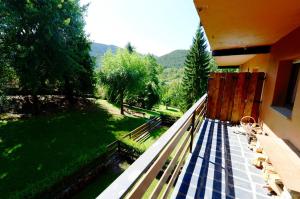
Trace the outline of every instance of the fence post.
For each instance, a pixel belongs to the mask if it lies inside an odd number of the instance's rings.
[[[195,129],[195,117],[196,111],[194,111],[192,117],[192,121],[191,125],[192,129],[190,131],[191,136],[190,149],[190,153],[192,153],[193,139],[194,129],[195,131],[194,127]]]

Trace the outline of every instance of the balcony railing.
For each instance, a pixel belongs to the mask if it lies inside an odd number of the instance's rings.
[[[205,94],[175,123],[142,155],[125,171],[106,189],[97,197],[98,199],[103,198],[141,198],[147,190],[156,177],[160,174],[157,184],[153,185],[156,187],[150,193],[150,198],[156,198],[159,196],[163,198],[167,198],[184,162],[188,152],[192,150],[193,139],[194,135],[199,129],[203,120],[203,118],[206,113],[206,108],[207,94]]]

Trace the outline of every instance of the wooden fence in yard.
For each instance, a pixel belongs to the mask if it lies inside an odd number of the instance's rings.
[[[128,138],[133,140],[137,142],[142,142],[149,138],[151,131],[152,131],[157,128],[162,124],[162,121],[160,117],[154,117],[147,122],[140,126],[135,129],[122,137],[123,138]],[[108,153],[113,153],[117,151],[120,152],[124,151],[123,148],[126,151],[128,151],[128,146],[123,143],[119,140],[117,140],[113,142],[106,147]],[[137,156],[138,157],[140,154]]]
[[[154,130],[155,128],[159,127],[162,123],[162,119],[159,117],[155,117],[153,118],[144,124],[138,127],[124,136],[122,137],[125,138],[129,138],[137,142],[141,142],[149,138],[150,134],[150,132]]]
[[[241,72],[239,73],[211,73],[209,77],[208,84],[208,96],[207,113],[207,117],[213,119],[219,119],[223,121],[229,121],[234,123],[238,123],[243,116],[252,116],[257,121],[259,117],[259,109],[261,102],[261,97],[263,85],[265,78],[265,73],[261,72],[255,72],[251,73],[247,72]]]

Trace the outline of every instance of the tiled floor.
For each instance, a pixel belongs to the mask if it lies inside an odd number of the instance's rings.
[[[198,134],[196,134],[195,141],[192,154],[188,158],[179,177],[171,198],[212,198],[216,199],[221,198],[236,198],[245,199],[258,198],[256,199],[271,198],[271,197],[267,195],[267,190],[262,187],[265,183],[262,177],[262,172],[251,165],[251,161],[254,156],[254,153],[248,149],[246,136],[238,132],[235,127],[231,127],[228,123],[221,122],[217,120],[212,120],[206,119],[203,123]]]

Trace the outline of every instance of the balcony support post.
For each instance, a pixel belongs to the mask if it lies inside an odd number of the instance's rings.
[[[195,119],[196,111],[194,111],[192,116],[192,120],[190,134],[191,138],[190,145],[190,153],[192,153],[193,139],[194,132],[195,128]]]

